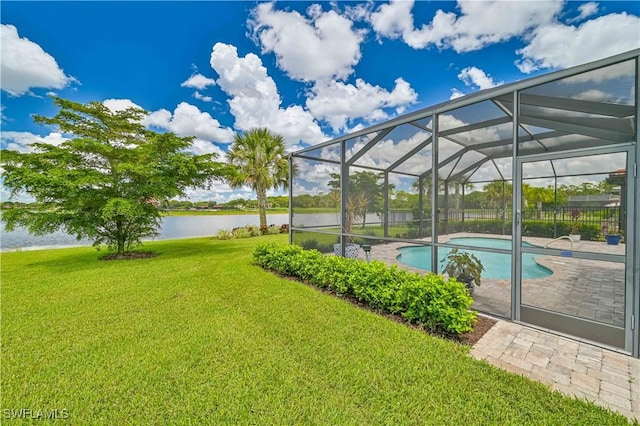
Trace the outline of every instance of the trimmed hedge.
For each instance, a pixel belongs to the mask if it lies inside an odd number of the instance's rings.
[[[453,334],[465,333],[472,330],[477,318],[477,312],[471,310],[473,300],[463,284],[453,279],[446,279],[440,275],[411,273],[394,265],[390,267],[379,261],[365,262],[337,256],[326,256],[316,250],[303,250],[300,246],[269,243],[262,243],[256,249],[253,255],[255,262],[264,268],[276,271],[282,274],[299,278],[318,287],[332,290],[340,294],[350,295],[367,304],[372,308],[396,314],[400,314],[408,321],[422,324],[432,331],[443,331]]]
[[[488,234],[502,234],[504,228],[505,235],[511,235],[511,221],[504,222],[501,220],[466,220],[464,223],[460,221],[448,223],[448,233],[465,232]],[[523,236],[550,238],[555,238],[554,233],[554,222],[525,220],[523,223]],[[599,226],[595,224],[579,224],[579,231],[582,240],[589,241],[595,241],[600,238],[601,230]],[[570,235],[573,224],[566,222],[556,222],[556,236]],[[444,233],[444,224],[441,222],[439,229],[440,233]]]

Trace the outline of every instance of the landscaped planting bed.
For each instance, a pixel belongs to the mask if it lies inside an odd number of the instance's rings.
[[[369,263],[338,256],[326,256],[316,250],[305,250],[295,245],[262,244],[255,249],[254,258],[259,265],[285,275],[297,277],[321,288],[327,288],[341,294],[350,295],[374,308],[394,314],[400,314],[410,322],[417,322],[431,330],[457,334],[471,331],[476,320],[476,312],[471,310],[473,299],[462,284],[452,279],[445,279],[441,275],[413,273],[375,260]]]

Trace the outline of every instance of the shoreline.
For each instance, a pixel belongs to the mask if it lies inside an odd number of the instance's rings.
[[[164,224],[159,230],[161,235],[143,239],[143,243],[155,241],[175,240],[193,238],[213,237],[222,229],[230,230],[239,226],[256,226],[259,221],[258,212],[251,212],[237,211],[233,214],[225,214],[228,212],[206,212],[184,212],[185,214],[175,214],[163,216],[163,220],[172,223],[168,226],[166,234],[163,230]],[[16,236],[2,231],[2,245],[0,249],[0,253],[45,250],[52,250],[64,248],[92,247],[93,241],[84,239],[79,241],[67,235],[60,235],[60,237],[49,237],[48,234],[42,238],[29,234],[25,229],[18,230],[22,235]],[[289,218],[284,214],[279,214],[271,210],[267,217],[274,216],[273,220],[278,223],[287,223]],[[196,223],[205,225],[192,225]],[[103,243],[102,247],[107,247]]]
[[[93,244],[90,243],[86,244],[58,245],[40,245],[16,247],[9,247],[0,249],[0,253],[22,252],[29,251],[50,250],[54,250],[70,248],[83,248],[81,247],[93,248]],[[171,238],[163,238],[143,240],[143,244],[149,242],[179,240],[191,239],[208,238],[214,238],[216,235],[203,235],[199,236],[191,236]],[[106,251],[106,245],[99,246]]]

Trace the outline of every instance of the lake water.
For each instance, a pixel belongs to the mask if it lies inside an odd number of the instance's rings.
[[[236,227],[259,224],[259,218],[257,213],[244,215],[188,216],[168,216],[164,218],[160,232],[156,240],[211,236],[216,235],[221,229],[230,230]],[[21,250],[29,250],[45,248],[55,248],[82,245],[91,245],[91,241],[83,240],[78,241],[75,237],[62,232],[58,232],[41,236],[30,235],[25,229],[17,229],[11,232],[5,232],[3,223],[0,227],[0,251]],[[288,223],[288,214],[267,214],[267,220],[269,224],[279,225]]]
[[[259,222],[258,212],[250,214],[242,215],[169,216],[163,218],[159,236],[155,239],[157,240],[212,236],[216,235],[220,230],[231,230],[236,227],[249,226],[258,226]],[[5,232],[4,225],[0,220],[0,251],[27,250],[76,246],[90,246],[93,242],[86,240],[78,240],[73,236],[62,232],[58,232],[41,236],[30,235],[25,229],[17,229],[11,232]],[[298,227],[338,227],[339,219],[336,213],[300,213],[294,215],[294,225]],[[267,223],[279,226],[289,223],[289,214],[267,214]],[[374,214],[367,214],[366,223],[380,223],[380,218]]]

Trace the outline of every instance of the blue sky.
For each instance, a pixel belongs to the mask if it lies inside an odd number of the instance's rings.
[[[59,143],[67,136],[33,123],[32,114],[55,115],[49,93],[79,102],[100,101],[114,109],[135,105],[149,112],[144,124],[155,130],[195,136],[194,153],[216,152],[223,160],[234,133],[263,125],[285,136],[289,150],[305,147],[454,97],[594,60],[640,47],[640,2],[486,1],[428,2],[198,2],[1,2],[1,98],[2,130],[0,148],[29,151],[32,141]],[[233,190],[221,182],[211,190],[191,190],[190,199],[224,202],[237,197],[254,198],[249,189]],[[8,193],[2,188],[3,201]]]

